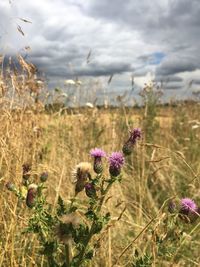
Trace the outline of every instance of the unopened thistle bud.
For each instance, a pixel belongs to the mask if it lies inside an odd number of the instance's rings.
[[[17,190],[16,189],[15,185],[11,182],[7,182],[6,185],[6,187],[8,190],[13,192]]]
[[[135,144],[138,138],[139,140],[141,137],[141,129],[137,128],[136,128],[131,131],[130,132],[130,136],[129,138],[125,143],[122,149],[122,150],[125,156],[126,155],[130,155],[132,153],[133,147]]]
[[[24,163],[22,166],[23,171],[22,176],[24,180],[28,180],[30,177],[31,165],[28,163]]]
[[[38,193],[38,186],[35,184],[30,184],[28,188],[28,190],[26,198],[26,203],[29,208],[33,208],[36,202]]]
[[[40,176],[40,181],[42,182],[46,182],[46,181],[48,178],[48,172],[43,172]]]
[[[175,213],[176,211],[176,205],[174,201],[170,200],[168,204],[168,211],[171,213]]]
[[[95,187],[92,183],[88,183],[85,185],[85,189],[86,195],[90,198],[96,198],[97,194],[96,196],[96,191]]]
[[[114,177],[117,177],[121,172],[121,168],[123,165],[125,161],[122,153],[120,152],[113,152],[109,158],[109,160],[108,158],[110,164],[109,169],[110,175]]]
[[[82,162],[77,165],[72,173],[76,183],[75,189],[75,193],[77,194],[82,191],[85,187],[85,185],[90,178],[91,180],[91,173],[90,175],[91,169],[91,164],[87,162]]]
[[[90,152],[90,154],[93,158],[94,156],[94,163],[93,167],[94,171],[98,174],[102,173],[103,169],[102,160],[103,157],[106,157],[106,153],[102,150],[98,148],[94,148],[96,149],[92,149]]]

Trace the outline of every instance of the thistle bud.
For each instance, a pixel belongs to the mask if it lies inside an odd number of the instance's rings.
[[[7,182],[6,184],[6,188],[10,191],[12,192],[16,191],[16,189],[15,185],[11,182]]]
[[[176,211],[176,206],[175,202],[171,200],[170,202],[169,200],[168,207],[168,211],[171,213],[175,213]]]
[[[121,167],[123,166],[124,162],[124,158],[121,152],[113,152],[109,158],[109,164],[110,162],[109,171],[111,176],[116,177],[121,173]]]
[[[90,152],[90,154],[93,158],[94,156],[94,163],[93,167],[94,171],[98,174],[102,173],[103,169],[102,160],[102,158],[106,156],[106,153],[102,150],[98,148],[94,148],[96,149],[92,149]]]
[[[28,191],[26,198],[26,203],[29,208],[33,208],[36,202],[38,193],[38,186],[35,184],[31,184],[30,186],[29,184]]]
[[[95,172],[95,173],[99,174],[103,172],[103,167],[101,158],[96,157],[94,160],[94,164],[93,168]]]
[[[85,186],[85,185],[90,178],[91,180],[91,173],[90,175],[91,168],[91,164],[87,162],[80,162],[75,168],[73,172],[73,176],[75,180],[76,183],[75,188],[75,193],[77,194],[83,190]]]
[[[129,138],[125,143],[122,149],[122,150],[125,156],[126,155],[130,155],[132,153],[133,147],[135,144],[138,138],[139,140],[141,137],[141,129],[137,128],[136,128],[131,131],[130,132],[130,136]]]
[[[93,184],[92,183],[88,183],[85,185],[85,189],[86,195],[90,198],[96,198],[97,194],[96,196],[96,190]]]
[[[30,177],[31,165],[28,163],[24,163],[22,166],[23,171],[22,175],[23,179],[27,181]]]
[[[127,156],[131,154],[132,152],[133,147],[133,143],[132,142],[128,140],[123,146],[122,150],[125,156],[126,154]]]
[[[46,182],[46,181],[48,178],[48,172],[43,172],[40,176],[40,181],[42,182]]]

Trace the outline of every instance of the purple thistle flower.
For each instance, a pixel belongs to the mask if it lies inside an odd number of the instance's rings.
[[[93,168],[94,170],[97,174],[102,173],[103,169],[102,162],[102,158],[105,157],[106,157],[106,153],[102,150],[98,148],[94,148],[96,149],[92,149],[90,152],[90,154],[93,158],[94,156],[94,163]]]
[[[137,140],[138,139],[142,138],[141,137],[141,133],[142,135],[141,130],[140,128],[136,128],[131,131],[130,132],[130,136],[129,140],[133,143],[135,143]]]
[[[180,218],[186,222],[190,222],[191,223],[195,221],[200,215],[200,210],[196,204],[192,199],[188,198],[182,198],[180,202],[180,208],[179,212]]]
[[[197,210],[197,206],[195,202],[192,199],[188,198],[183,198],[182,200],[181,198],[181,202],[180,204],[181,208],[180,209],[180,213],[182,213],[186,215],[188,215],[189,212],[193,212]]]
[[[121,171],[121,167],[122,167],[125,161],[123,154],[120,152],[113,152],[109,158],[108,159],[110,164],[109,171],[111,175],[115,177],[119,175]]]
[[[132,149],[135,144],[138,138],[139,140],[141,137],[141,130],[140,128],[136,128],[131,131],[130,132],[130,136],[129,138],[125,143],[122,150],[125,156],[126,155],[130,155],[132,153]]]
[[[105,151],[101,150],[103,149],[96,148],[94,150],[93,148],[90,152],[90,155],[95,158],[98,157],[99,158],[106,157],[106,155]]]

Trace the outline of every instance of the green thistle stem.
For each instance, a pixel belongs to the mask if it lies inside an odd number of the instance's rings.
[[[92,224],[88,235],[79,254],[79,258],[76,264],[77,267],[81,266],[81,264],[83,260],[87,247],[94,233],[95,228],[96,224],[95,218]],[[99,203],[96,210],[98,213],[100,212],[105,198],[108,192],[112,185],[115,180],[114,179],[110,181],[105,190],[101,190],[102,194],[101,198],[100,199]]]
[[[66,267],[70,267],[70,246],[68,242],[66,245],[65,243],[65,249],[66,263]]]

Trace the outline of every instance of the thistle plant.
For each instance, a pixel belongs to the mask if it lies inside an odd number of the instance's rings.
[[[200,208],[195,202],[195,201],[189,198],[182,198],[181,200],[174,202],[176,201],[170,201],[168,207],[169,212],[173,214],[177,214],[178,216],[183,222],[188,223],[194,223],[200,216]]]
[[[37,235],[40,246],[40,250],[41,254],[45,255],[48,266],[53,267],[72,267],[85,266],[92,258],[98,246],[98,242],[95,236],[99,235],[102,230],[109,222],[111,218],[111,214],[102,209],[105,199],[113,183],[121,180],[121,171],[125,162],[123,152],[112,152],[110,156],[106,159],[106,153],[98,148],[90,150],[90,155],[94,158],[93,167],[91,163],[87,162],[81,162],[75,166],[72,174],[75,181],[74,188],[74,196],[68,205],[60,195],[57,202],[56,210],[52,212],[52,206],[47,200],[47,195],[45,183],[48,181],[48,172],[42,172],[39,176],[38,183],[32,175],[30,167],[22,166],[22,184],[18,187],[12,183],[7,183],[7,189],[15,193],[16,196],[23,201],[27,208],[31,210],[31,216],[29,220],[27,228],[23,232],[23,234],[33,233]],[[81,212],[77,201],[79,197],[84,198],[84,202],[86,202],[86,206],[83,215],[81,207]],[[22,186],[26,188],[26,193],[24,197],[20,194]],[[106,167],[108,171],[103,172]]]
[[[93,159],[93,165],[89,162],[81,162],[76,165],[72,173],[74,180],[74,193],[67,203],[60,195],[53,210],[52,204],[47,201],[48,192],[46,186],[48,182],[49,174],[46,170],[38,175],[37,179],[31,174],[31,166],[28,164],[23,164],[22,169],[22,183],[18,186],[11,182],[6,183],[6,188],[18,198],[20,203],[29,210],[28,226],[23,230],[22,234],[35,234],[39,243],[39,251],[46,259],[45,266],[56,267],[85,267],[92,260],[99,245],[100,234],[110,221],[112,216],[110,213],[105,211],[104,206],[110,190],[113,184],[124,180],[122,175],[125,162],[125,157],[131,154],[136,143],[141,137],[141,129],[135,128],[130,133],[130,137],[124,144],[121,151],[112,152],[108,154],[99,148],[91,149],[90,154]],[[168,255],[172,256],[174,245],[175,231],[179,226],[177,220],[187,223],[194,223],[200,215],[200,209],[194,200],[187,198],[183,198],[180,200],[174,201],[170,201],[168,206],[169,216],[164,214],[165,225],[163,224],[164,234],[157,234],[157,228],[148,231],[152,233],[152,237],[157,246],[158,255],[164,258]],[[135,255],[134,260],[134,266],[151,266],[153,259],[152,254],[147,251],[142,255]],[[80,201],[85,204],[84,208],[79,205]],[[178,237],[182,235],[181,228],[178,232]],[[127,251],[128,246],[122,251]],[[151,222],[155,221],[152,218]],[[146,226],[141,232],[145,230]]]

